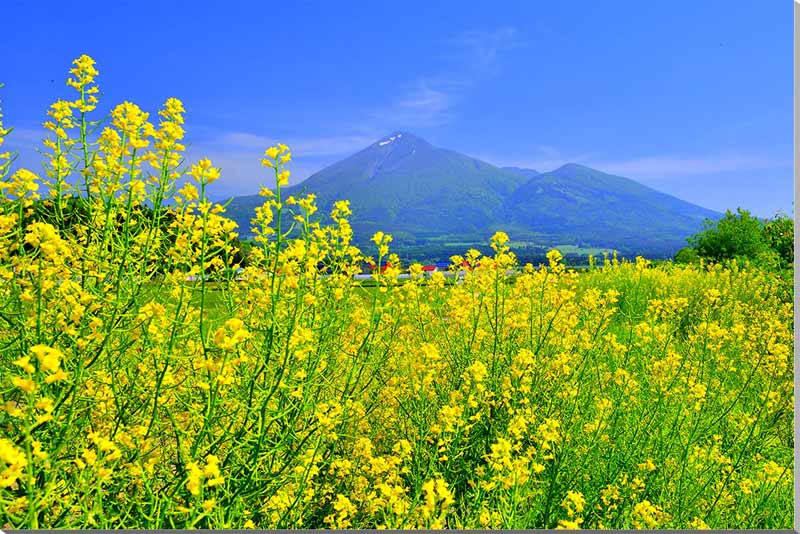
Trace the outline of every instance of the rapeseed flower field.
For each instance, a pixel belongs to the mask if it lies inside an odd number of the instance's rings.
[[[424,276],[420,265],[407,266],[411,279],[399,281],[400,261],[391,251],[391,236],[377,233],[371,252],[353,247],[349,205],[344,199],[322,220],[313,197],[285,198],[292,152],[284,144],[265,149],[263,204],[253,216],[256,243],[243,267],[235,253],[236,226],[206,190],[221,174],[209,159],[186,165],[183,103],[171,97],[154,117],[128,101],[114,108],[107,123],[93,117],[99,94],[94,60],[82,55],[70,69],[71,100],[58,100],[47,113],[44,172],[12,168],[13,155],[0,154],[0,527],[19,528],[791,528],[793,519],[793,303],[772,273],[742,264],[683,266],[606,258],[580,274],[565,267],[556,249],[543,266],[519,265],[503,232],[493,235],[491,257],[471,251],[453,259],[453,271],[469,266],[460,277]],[[353,279],[367,253],[376,264],[375,287],[365,288]],[[11,132],[0,123],[0,142]]]

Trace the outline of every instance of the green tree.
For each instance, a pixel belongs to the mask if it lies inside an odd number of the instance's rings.
[[[780,258],[781,263],[785,266],[791,266],[794,262],[794,220],[790,217],[782,213],[778,213],[764,225],[763,231],[764,239],[768,247],[774,251]]]
[[[765,224],[759,219],[751,215],[749,211],[738,208],[736,212],[726,211],[725,216],[716,222],[706,220],[706,229],[689,238],[689,243],[697,252],[700,257],[719,262],[728,259],[740,257],[755,259],[770,251],[763,229]]]
[[[690,247],[684,247],[677,252],[673,260],[677,263],[685,264],[694,263],[699,260],[699,256],[697,252],[694,248]]]

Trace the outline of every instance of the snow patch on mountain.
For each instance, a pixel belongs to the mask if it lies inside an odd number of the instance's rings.
[[[386,140],[378,143],[379,146],[384,146],[392,142],[396,139],[398,139],[403,136],[401,135],[403,134],[397,134],[396,136],[392,136],[390,137]]]

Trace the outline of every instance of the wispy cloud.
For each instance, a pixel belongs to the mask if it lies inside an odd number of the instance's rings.
[[[455,109],[459,101],[463,99],[470,88],[483,79],[494,74],[500,58],[504,52],[524,45],[515,27],[501,27],[493,29],[471,30],[452,37],[445,41],[447,55],[452,60],[449,68],[441,72],[421,76],[407,84],[405,90],[386,105],[369,112],[370,123],[386,125],[383,129],[408,128],[422,128],[440,126],[451,122],[456,115]]]
[[[36,146],[38,147],[49,132],[42,127],[13,127],[11,132],[7,138],[8,145],[14,145],[28,147]]]
[[[566,153],[552,146],[546,145],[537,145],[530,148],[524,156],[516,156],[500,155],[488,153],[478,154],[474,156],[498,166],[509,166],[532,169],[542,172],[554,170],[563,165],[569,163],[579,163],[588,164],[587,161],[591,160],[594,154],[590,152],[582,153]]]
[[[792,162],[784,158],[764,154],[728,153],[697,155],[668,154],[616,159],[604,157],[596,152],[574,153],[566,153],[552,146],[539,145],[534,147],[524,156],[520,157],[485,154],[477,156],[496,165],[529,168],[544,172],[555,169],[567,163],[577,163],[592,167],[603,172],[654,182],[684,177],[735,172],[758,171],[772,169],[791,168]]]
[[[383,125],[374,129],[382,131],[403,128],[421,128],[438,126],[448,123],[453,117],[452,109],[458,98],[457,94],[454,90],[454,84],[444,84],[440,81],[433,81],[423,78],[409,85],[409,89],[384,107],[369,111],[369,124]]]
[[[18,157],[15,163],[14,169],[19,168],[25,168],[37,172],[41,169],[42,162],[42,158],[39,152],[43,149],[42,140],[47,137],[48,132],[43,127],[14,127],[12,132],[8,136],[5,143],[0,150],[5,151],[16,152]]]
[[[221,145],[245,150],[249,153],[256,151],[262,151],[278,142],[282,142],[290,146],[294,154],[303,157],[333,156],[351,153],[360,149],[374,141],[374,138],[364,135],[348,135],[324,137],[312,137],[292,136],[282,139],[245,132],[227,132],[218,137]]]
[[[478,29],[466,31],[452,38],[450,43],[465,53],[473,69],[489,69],[495,66],[499,56],[502,52],[523,46],[525,44],[516,28],[507,26],[491,29]]]
[[[281,138],[244,131],[232,131],[214,135],[213,149],[204,152],[218,155],[217,159],[241,185],[252,183],[252,177],[257,170],[257,161],[264,149],[280,141],[290,145],[295,156],[293,178],[302,179],[322,167],[322,163],[330,163],[332,158],[341,158],[363,148],[390,131],[398,129],[414,129],[441,126],[451,122],[456,115],[457,104],[474,84],[491,75],[503,52],[522,45],[518,32],[514,27],[502,27],[492,29],[467,31],[442,41],[450,58],[450,67],[442,71],[422,75],[401,86],[399,91],[381,107],[362,110],[362,116],[355,121],[343,125],[341,135],[307,137],[300,135]],[[210,140],[203,148],[212,148]]]
[[[616,160],[593,160],[585,163],[605,172],[638,178],[652,180],[666,179],[678,177],[715,174],[719,173],[755,171],[780,168],[791,167],[792,163],[784,159],[758,154],[720,154],[716,155],[693,156],[665,155]]]
[[[187,162],[193,163],[202,157],[207,157],[213,162],[214,166],[221,168],[223,178],[213,184],[210,192],[211,198],[222,198],[234,195],[256,194],[261,185],[270,185],[275,181],[270,169],[263,168],[260,163],[263,150],[234,150],[214,144],[214,146],[202,145],[196,145],[191,148],[187,156]],[[290,165],[291,175],[289,180],[291,184],[296,184],[336,160],[338,158],[310,158],[294,157]]]
[[[291,182],[296,183],[331,163],[363,148],[389,132],[398,129],[425,129],[444,125],[454,121],[460,103],[475,85],[495,75],[505,52],[523,45],[516,27],[476,29],[443,38],[434,52],[444,56],[443,68],[429,72],[412,72],[406,81],[386,96],[382,106],[357,110],[345,110],[348,114],[327,124],[324,131],[331,134],[304,135],[303,129],[282,138],[255,128],[249,131],[246,127],[231,131],[219,131],[209,127],[199,142],[190,140],[187,161],[195,161],[200,157],[210,157],[215,165],[222,167],[225,178],[218,187],[237,194],[255,192],[259,183],[268,179],[259,163],[264,149],[280,141],[290,145],[294,154]],[[8,148],[20,150],[20,161],[28,165],[39,160],[33,149],[39,147],[44,129],[33,127],[16,129],[8,140]]]
[[[395,94],[388,97],[383,105],[350,113],[346,121],[340,122],[341,135],[314,137],[301,136],[279,139],[249,132],[229,132],[217,137],[218,142],[234,151],[241,150],[248,152],[255,149],[263,149],[280,140],[288,144],[298,156],[309,157],[339,156],[354,152],[393,130],[428,128],[449,124],[457,116],[456,109],[458,104],[475,84],[495,73],[495,68],[504,52],[524,45],[516,28],[505,26],[491,29],[475,29],[452,36],[441,41],[443,48],[441,52],[448,60],[448,67],[438,72],[423,73],[401,85]]]
[[[259,186],[273,179],[260,164],[265,149],[279,142],[287,144],[291,149],[293,154],[290,183],[297,183],[330,164],[359,150],[373,142],[381,134],[369,135],[361,133],[335,136],[305,137],[301,135],[290,135],[283,137],[271,136],[242,131],[215,132],[209,131],[205,141],[192,145],[189,151],[188,159],[193,161],[201,157],[208,157],[217,166],[221,168],[225,179],[215,184],[215,188],[212,194],[220,197],[232,194],[251,194],[257,192]]]

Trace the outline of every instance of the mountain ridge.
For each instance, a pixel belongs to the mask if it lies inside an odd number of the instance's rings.
[[[501,167],[455,151],[437,147],[409,132],[395,131],[351,155],[315,173],[299,183],[285,188],[285,196],[316,193],[320,210],[325,213],[336,200],[349,200],[353,211],[352,222],[357,244],[365,244],[374,232],[379,230],[393,234],[397,245],[423,246],[427,243],[485,243],[495,230],[504,230],[516,241],[547,246],[570,244],[641,251],[672,252],[686,244],[686,238],[701,229],[706,218],[717,219],[721,214],[661,192],[628,178],[613,175],[575,163],[568,163],[554,170],[543,172],[517,167]],[[245,236],[255,207],[263,202],[263,198],[254,195],[235,197],[228,207],[228,214],[237,221]]]

